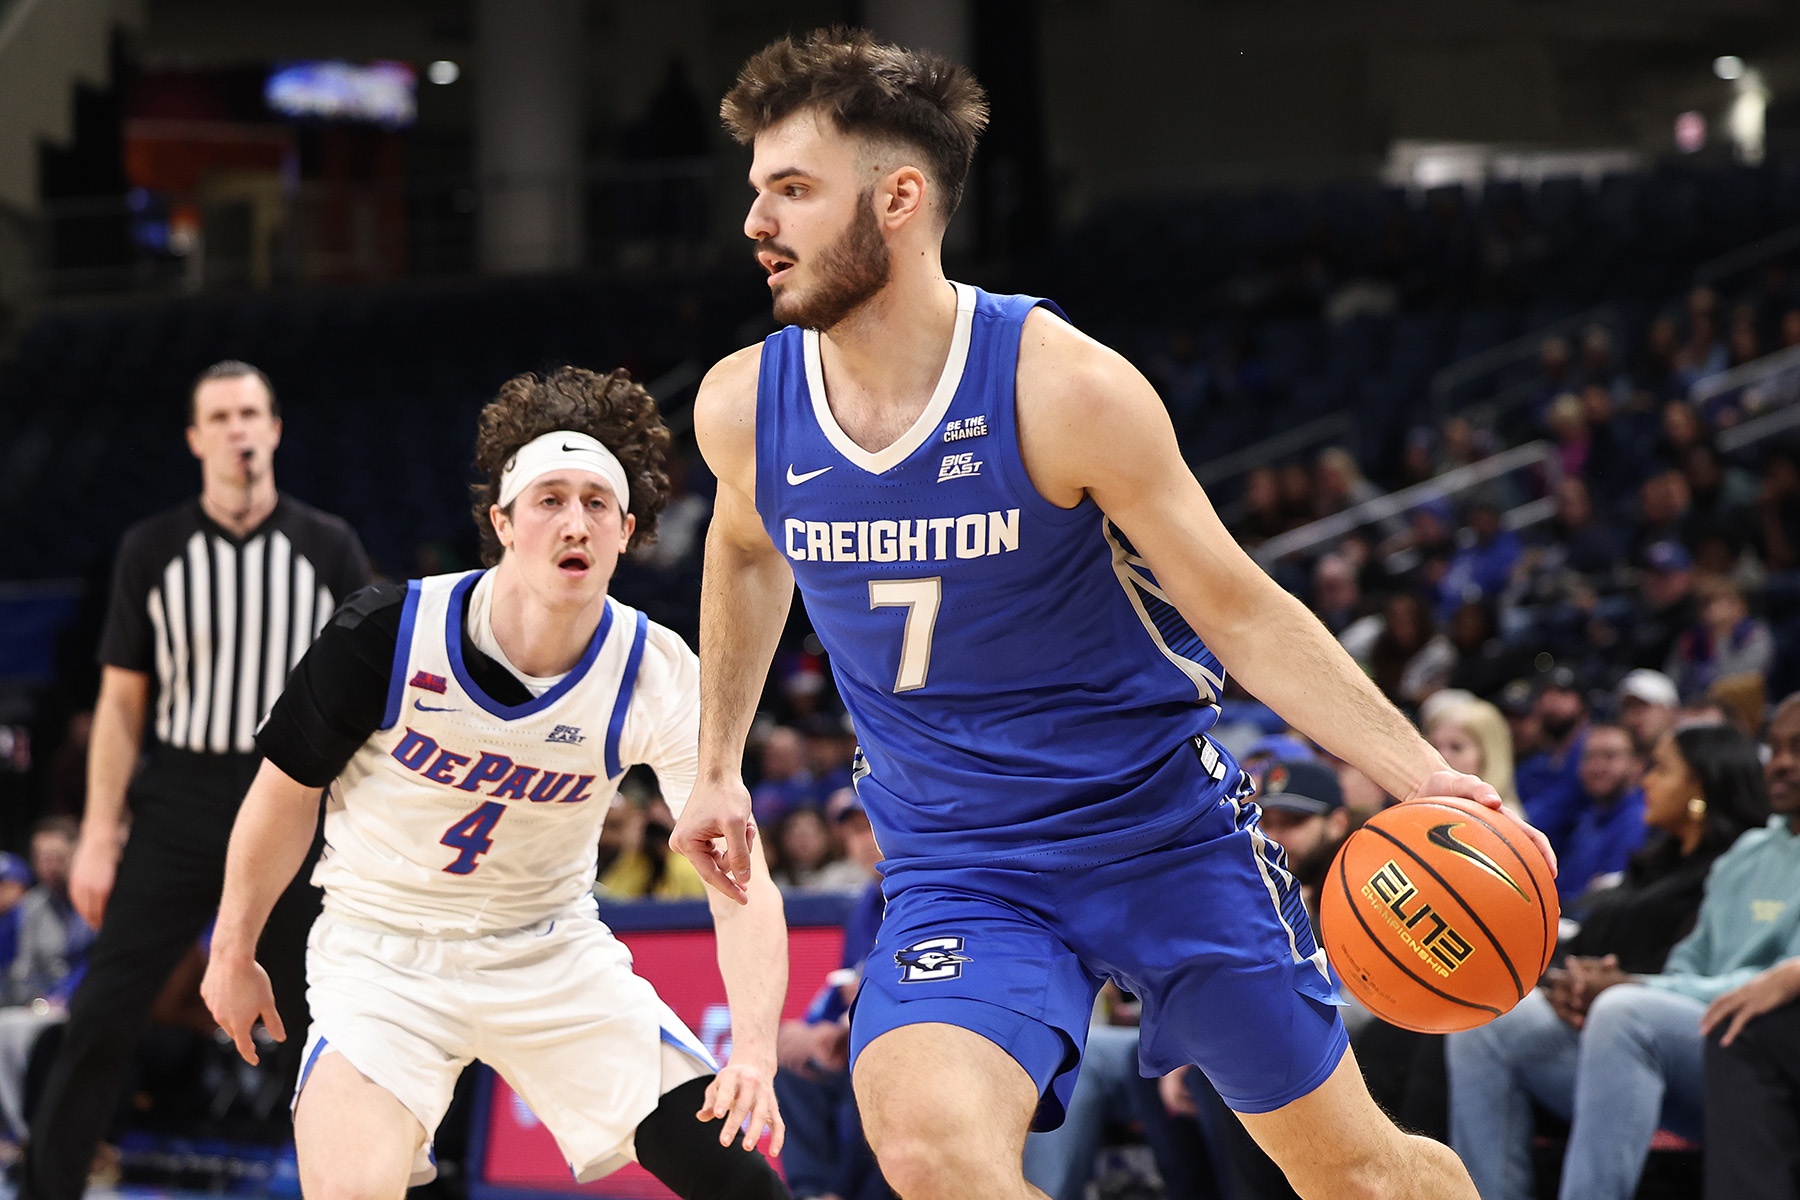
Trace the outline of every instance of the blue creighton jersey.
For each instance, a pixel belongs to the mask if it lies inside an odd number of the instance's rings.
[[[1158,589],[1149,568],[1091,500],[1063,510],[1037,493],[1022,463],[1014,418],[1015,375],[1023,323],[1037,298],[991,295],[959,283],[956,329],[942,376],[921,417],[892,445],[875,453],[860,448],[839,428],[827,404],[817,333],[789,326],[764,341],[757,406],[757,506],[771,539],[789,561],[859,736],[868,771],[857,783],[890,869],[917,860],[1019,861],[1047,866],[1107,861],[1162,842],[1240,785],[1241,772],[1203,733],[1217,721],[1221,666]]]

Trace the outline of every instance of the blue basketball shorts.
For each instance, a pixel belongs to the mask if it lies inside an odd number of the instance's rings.
[[[1348,1045],[1334,978],[1314,940],[1296,881],[1287,873],[1279,846],[1262,835],[1255,806],[1222,796],[1170,842],[1118,862],[1046,871],[1003,865],[902,865],[887,877],[888,904],[855,1006],[851,1031],[851,1062],[877,1037],[900,1026],[937,1021],[969,1029],[1006,1050],[1035,1081],[1041,1097],[1033,1128],[1056,1128],[1067,1110],[1098,989],[1108,977],[1142,1001],[1139,1065],[1146,1076],[1159,1076],[1186,1064],[1198,1065],[1230,1108],[1242,1113],[1270,1112],[1315,1090],[1338,1065]]]

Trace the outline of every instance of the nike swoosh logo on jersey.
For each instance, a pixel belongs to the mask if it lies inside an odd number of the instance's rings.
[[[831,465],[803,474],[797,474],[791,462],[786,473],[787,482],[791,485],[798,485],[808,481],[832,469]]]
[[[1520,886],[1509,873],[1485,853],[1460,841],[1455,836],[1453,831],[1463,823],[1453,822],[1434,826],[1428,832],[1428,839],[1432,844],[1468,859],[1480,867],[1501,879],[1523,898],[1525,894]]]
[[[441,707],[427,706],[417,699],[415,699],[415,708],[424,712],[454,712],[459,710],[453,707]]]

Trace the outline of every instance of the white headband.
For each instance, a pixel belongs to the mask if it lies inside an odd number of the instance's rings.
[[[500,477],[499,505],[508,506],[529,483],[551,471],[571,469],[594,473],[605,479],[622,511],[629,511],[630,496],[626,472],[619,460],[603,443],[587,434],[575,431],[557,430],[544,434],[523,446],[514,455]]]

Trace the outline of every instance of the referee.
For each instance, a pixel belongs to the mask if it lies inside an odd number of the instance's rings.
[[[344,522],[277,493],[271,467],[282,429],[275,395],[260,369],[228,360],[203,371],[191,394],[186,442],[203,469],[200,498],[140,521],[123,538],[99,654],[103,677],[92,726],[86,808],[71,874],[71,894],[78,911],[99,930],[86,977],[74,995],[65,1035],[35,1112],[21,1176],[20,1200],[74,1200],[83,1192],[94,1152],[115,1114],[121,1084],[154,999],[173,968],[210,923],[219,904],[227,842],[238,805],[258,767],[253,734],[301,656],[341,599],[370,582],[371,571],[360,541]],[[304,942],[320,901],[303,870],[275,908],[260,946],[287,1028],[305,1031]],[[292,1077],[300,1043],[289,1041],[282,1065]],[[144,768],[132,777],[148,730],[153,738]]]

